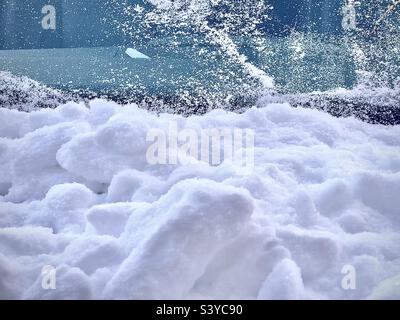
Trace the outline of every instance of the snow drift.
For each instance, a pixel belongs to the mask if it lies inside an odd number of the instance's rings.
[[[400,266],[400,128],[367,124],[353,118],[338,119],[318,111],[292,108],[286,104],[270,104],[238,114],[215,110],[203,116],[154,115],[133,105],[123,107],[110,102],[95,100],[88,106],[71,102],[54,109],[46,109],[27,113],[0,108],[0,299],[198,299],[365,299],[400,298],[399,274]],[[216,167],[203,163],[183,165],[149,165],[146,161],[146,132],[151,128],[167,129],[169,121],[177,122],[180,128],[194,129],[231,127],[255,130],[255,167],[249,171],[227,161]],[[43,290],[42,270],[46,265],[56,268],[56,290]],[[353,291],[342,287],[344,266],[354,266],[356,286]]]

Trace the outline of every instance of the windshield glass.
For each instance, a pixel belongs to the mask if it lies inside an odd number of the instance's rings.
[[[271,89],[286,94],[303,93],[353,87],[362,84],[389,87],[396,86],[400,74],[399,51],[399,1],[388,0],[370,1],[338,0],[175,0],[55,0],[50,3],[44,0],[4,0],[0,5],[0,69],[19,76],[26,76],[54,88],[83,93],[106,94],[117,99],[135,99],[140,96],[169,98],[187,96],[224,101],[238,95],[249,96]]]

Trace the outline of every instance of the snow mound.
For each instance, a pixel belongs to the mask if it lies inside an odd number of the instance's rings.
[[[87,105],[70,102],[55,108],[26,113],[14,110],[0,109],[0,298],[7,299],[274,299],[373,299],[399,298],[400,250],[400,127],[367,124],[353,118],[338,119],[320,111],[293,108],[286,104],[266,104],[239,114],[215,110],[203,116],[156,115],[132,105],[124,106],[101,100],[94,100]],[[255,134],[253,166],[244,168],[239,162],[226,159],[218,166],[201,161],[190,161],[186,163],[150,164],[146,155],[152,143],[147,136],[149,131],[168,132],[172,123],[195,134],[210,128],[252,130]],[[342,285],[353,275],[354,289]],[[166,152],[174,151],[177,146],[169,145]]]
[[[0,104],[2,107],[27,111],[35,110],[41,108],[53,108],[57,106],[61,103],[68,101],[71,97],[57,90],[45,86],[25,76],[21,77],[17,76],[5,71],[0,71]]]

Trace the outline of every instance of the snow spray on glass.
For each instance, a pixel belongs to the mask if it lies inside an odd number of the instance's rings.
[[[173,27],[179,30],[179,35],[189,36],[195,33],[203,35],[208,43],[219,48],[219,52],[227,58],[239,66],[252,78],[258,81],[265,90],[274,90],[274,79],[264,71],[251,62],[245,54],[240,52],[235,39],[251,36],[251,39],[263,38],[261,32],[257,29],[258,25],[262,24],[268,16],[268,11],[272,9],[266,1],[256,0],[173,0],[148,0],[143,3],[149,3],[153,6],[150,11],[144,15],[144,24],[151,30],[151,25],[163,26],[167,29]],[[133,19],[137,19],[137,15],[143,13],[144,8],[137,4],[130,4],[129,1],[124,1],[124,14]],[[135,33],[138,29],[132,30],[133,23],[128,23],[121,27],[122,31],[126,33]]]

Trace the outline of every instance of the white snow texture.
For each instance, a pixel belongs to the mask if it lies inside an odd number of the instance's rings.
[[[338,119],[319,111],[292,108],[286,104],[270,104],[238,114],[215,110],[204,116],[183,117],[169,114],[154,115],[133,105],[123,106],[96,99],[87,108],[84,104],[68,103],[53,110],[45,109],[28,113],[0,108],[0,299],[400,299],[400,128],[367,124],[352,118]],[[177,122],[180,128],[200,129],[230,127],[255,130],[255,166],[250,170],[227,161],[217,167],[200,162],[184,165],[149,165],[145,156],[150,143],[145,140],[149,128],[168,130],[169,121]],[[46,265],[56,268],[56,290],[43,289],[42,270]],[[345,288],[342,280],[350,275],[342,272],[347,265],[355,269],[355,288]]]

